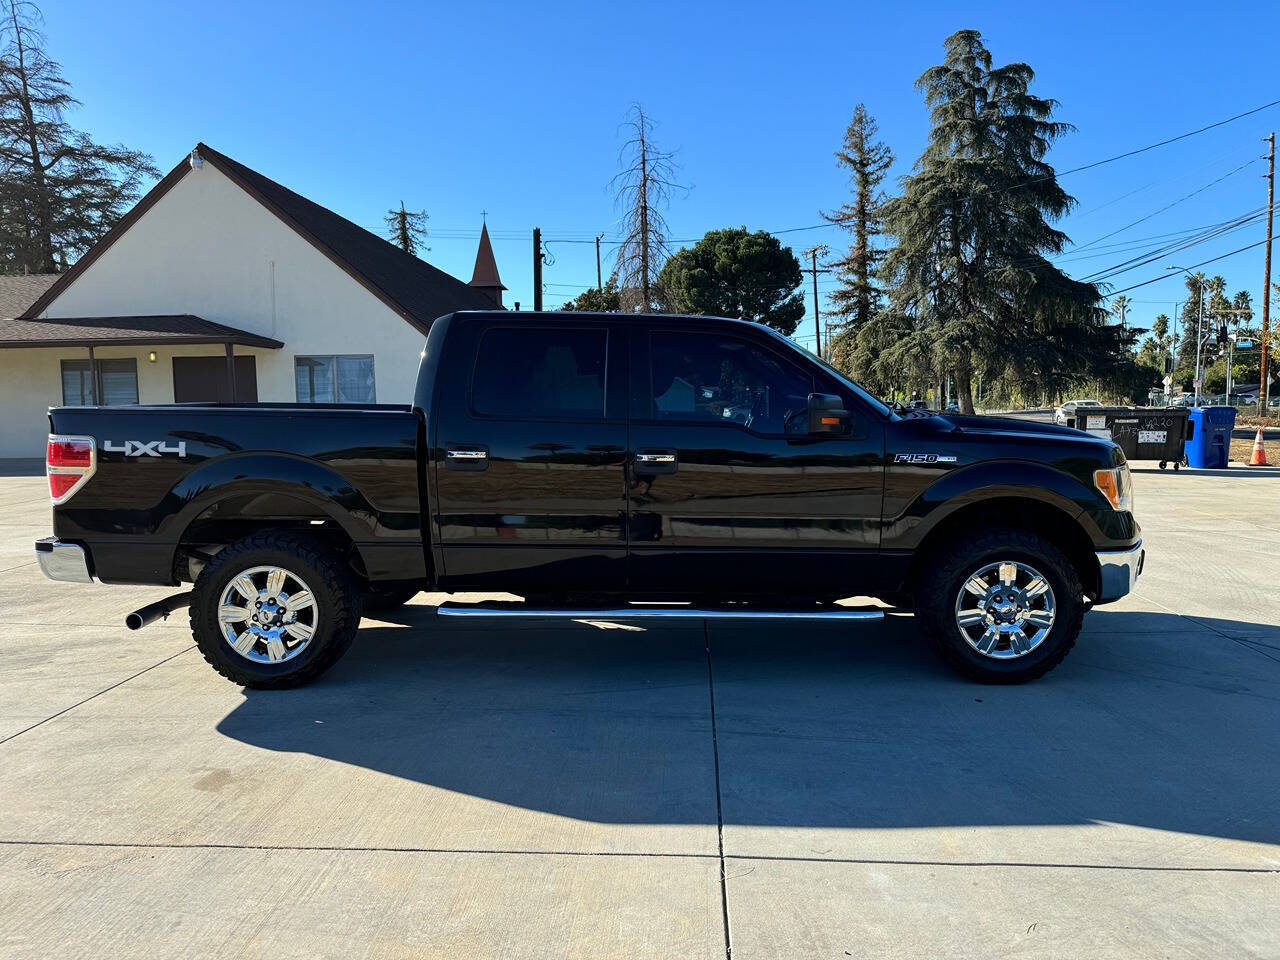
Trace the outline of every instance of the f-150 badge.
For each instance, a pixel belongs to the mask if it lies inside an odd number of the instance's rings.
[[[945,463],[956,463],[957,457],[953,455],[942,455],[931,453],[899,453],[894,455],[894,463],[922,464]]]
[[[159,457],[164,454],[174,454],[181,459],[186,456],[186,448],[184,440],[173,445],[159,440],[149,442],[133,440],[128,440],[120,442],[105,440],[103,444],[104,451],[111,452],[120,452],[129,457],[139,457],[144,456]]]

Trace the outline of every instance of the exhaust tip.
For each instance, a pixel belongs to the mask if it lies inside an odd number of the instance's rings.
[[[140,630],[145,625],[145,621],[137,612],[126,615],[125,624],[128,629],[134,631]]]

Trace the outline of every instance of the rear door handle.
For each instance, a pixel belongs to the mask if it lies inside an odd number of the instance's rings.
[[[672,474],[677,471],[678,459],[675,449],[642,449],[636,451],[633,456],[634,472],[638,475]]]
[[[448,447],[445,451],[445,462],[446,468],[454,470],[478,472],[486,470],[489,462],[489,453],[486,448],[477,446],[469,446],[465,447]]]

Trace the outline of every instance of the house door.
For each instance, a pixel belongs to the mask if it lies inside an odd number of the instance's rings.
[[[226,356],[173,357],[173,368],[174,402],[232,402],[228,387]],[[236,402],[257,402],[256,361],[253,356],[235,356],[234,361],[236,384]]]

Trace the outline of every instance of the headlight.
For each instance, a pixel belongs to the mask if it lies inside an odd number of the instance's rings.
[[[1131,474],[1127,462],[1113,468],[1098,470],[1094,472],[1095,485],[1116,511],[1133,512],[1133,490]]]

